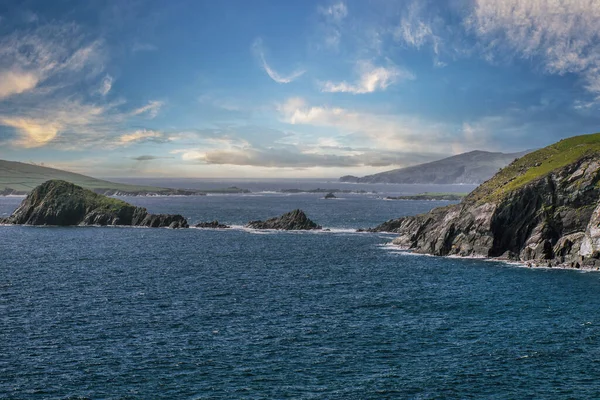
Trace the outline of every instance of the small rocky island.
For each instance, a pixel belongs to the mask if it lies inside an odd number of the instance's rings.
[[[305,213],[300,208],[292,211],[275,218],[271,218],[265,221],[251,221],[246,226],[247,228],[258,229],[291,230],[319,230],[323,228],[318,225],[307,217]]]
[[[229,226],[221,223],[217,220],[213,220],[215,221],[207,222],[201,222],[195,225],[196,228],[221,229],[227,229],[231,227]]]
[[[324,199],[336,199],[337,197],[334,193],[331,192],[327,193],[324,197]]]
[[[111,198],[62,180],[49,180],[37,187],[26,197],[18,208],[7,218],[0,220],[0,223],[26,225],[55,225],[59,226],[96,225],[104,226],[109,225],[152,227],[187,228],[189,224],[182,215],[160,214],[150,214],[144,207],[137,207],[118,199]]]
[[[468,195],[458,204],[434,209],[429,213],[390,220],[368,231],[375,232],[391,232],[399,234],[393,243],[416,252],[444,256],[450,255],[498,258],[525,262],[531,265],[599,268],[600,264],[600,133],[569,138],[526,155],[514,161]]]

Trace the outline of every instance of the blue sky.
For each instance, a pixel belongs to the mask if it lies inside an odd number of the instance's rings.
[[[98,176],[263,177],[336,177],[347,174],[363,175],[424,162],[475,149],[510,152],[541,147],[568,136],[600,131],[600,2],[592,0],[491,0],[407,1],[385,0],[304,1],[56,1],[5,1],[0,4],[0,158],[37,163]]]

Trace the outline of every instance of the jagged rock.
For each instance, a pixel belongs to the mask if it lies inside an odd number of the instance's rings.
[[[335,193],[330,192],[328,193],[324,196],[324,199],[334,199],[338,198],[333,194]]]
[[[288,230],[314,230],[321,229],[321,227],[308,218],[302,210],[297,209],[278,217],[269,219],[265,221],[252,221],[247,224],[246,227],[256,229],[265,229]]]
[[[570,139],[576,142],[583,140],[586,147],[578,147],[567,140],[530,154],[515,162],[475,190],[459,204],[435,209],[428,213],[389,221],[369,230],[373,232],[392,232],[400,234],[392,243],[417,252],[438,255],[478,256],[514,259],[538,265],[563,265],[577,267],[600,264],[598,258],[600,251],[600,133],[591,138],[583,136]],[[565,157],[572,157],[574,147],[581,152],[571,160],[564,162]],[[546,164],[557,167],[544,169]],[[560,155],[565,150],[567,155]]]
[[[186,219],[182,215],[149,214],[145,208],[133,206],[121,200],[107,197],[68,182],[57,180],[50,180],[35,188],[24,200],[11,216],[5,219],[5,223],[28,225],[57,225],[61,226],[84,225],[123,225],[159,227],[184,228],[188,226]]]
[[[195,225],[196,228],[204,228],[221,229],[225,229],[230,228],[230,226],[223,224],[220,223],[216,220],[215,220],[211,222],[201,222]]]

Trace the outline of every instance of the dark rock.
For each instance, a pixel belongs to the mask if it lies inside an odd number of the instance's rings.
[[[288,230],[312,230],[321,229],[321,227],[308,218],[302,210],[297,209],[278,217],[269,219],[265,221],[252,221],[247,224],[246,227],[256,229],[265,229]]]
[[[201,222],[195,225],[196,228],[204,228],[221,229],[225,229],[230,228],[230,226],[223,224],[220,223],[216,220],[215,220],[211,222]]]
[[[137,207],[120,200],[103,196],[68,182],[57,180],[50,180],[35,188],[23,201],[17,209],[5,222],[11,224],[34,225],[57,225],[61,226],[84,225],[123,225],[157,227],[184,228],[188,226],[185,218],[180,215],[149,214],[145,208]]]
[[[324,197],[324,199],[336,199],[337,197],[331,192],[327,193]]]

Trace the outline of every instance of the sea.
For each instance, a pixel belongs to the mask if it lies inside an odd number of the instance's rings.
[[[333,181],[221,180],[144,180],[137,183],[204,189],[234,186],[249,189],[253,193],[183,197],[128,197],[124,199],[155,213],[181,213],[192,223],[216,220],[233,226],[229,229],[170,229],[111,227],[46,227],[0,226],[0,399],[589,399],[600,398],[600,272],[535,268],[478,259],[441,258],[413,254],[390,245],[393,235],[355,232],[393,218],[420,213],[452,202],[434,201],[386,200],[386,196],[424,192],[468,192],[473,186],[391,185],[341,184]],[[299,207],[327,230],[318,232],[253,231],[243,227],[248,221],[276,216]],[[283,194],[278,189],[363,189],[369,193],[339,193],[337,199],[325,200],[322,193]],[[23,199],[18,197],[0,197],[0,217],[10,214]]]

